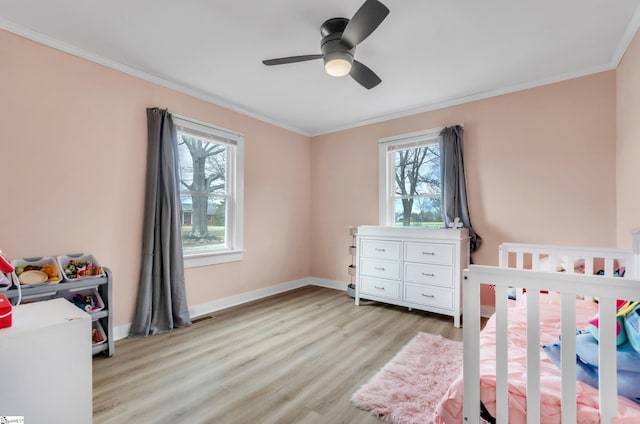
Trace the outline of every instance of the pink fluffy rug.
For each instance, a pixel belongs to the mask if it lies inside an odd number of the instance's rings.
[[[462,343],[427,333],[419,333],[400,350],[371,380],[360,388],[351,398],[352,403],[360,408],[371,412],[387,422],[395,424],[423,424],[432,422],[432,416],[438,403],[451,383],[462,369]]]

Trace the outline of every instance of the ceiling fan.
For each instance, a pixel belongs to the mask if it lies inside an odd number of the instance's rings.
[[[268,66],[286,64],[319,59],[323,59],[326,72],[330,75],[338,77],[349,74],[353,79],[364,87],[370,89],[378,85],[382,81],[372,70],[354,58],[356,46],[364,40],[379,26],[389,13],[389,9],[378,0],[366,0],[362,6],[357,10],[351,20],[344,18],[332,18],[325,21],[321,26],[321,54],[304,55],[265,60],[262,63]]]

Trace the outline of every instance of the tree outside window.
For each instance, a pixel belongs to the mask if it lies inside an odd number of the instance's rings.
[[[440,162],[439,149],[437,144],[394,152],[395,209],[396,225],[432,227],[442,226],[441,200],[440,193]]]
[[[441,127],[428,130],[380,139],[378,144],[379,160],[379,219],[380,225],[389,226],[440,228],[445,227],[442,212],[440,157]]]
[[[182,239],[185,267],[189,268],[243,260],[244,172],[244,138],[242,134],[186,118],[174,116],[173,119],[177,138],[180,167],[180,196],[182,211]]]
[[[181,177],[182,227],[183,247],[186,251],[226,247],[226,228],[227,172],[227,154],[228,146],[215,143],[182,133],[178,133],[181,168]]]

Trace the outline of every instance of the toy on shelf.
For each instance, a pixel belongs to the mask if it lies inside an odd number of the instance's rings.
[[[94,321],[92,325],[92,345],[98,345],[104,343],[106,340],[106,335],[102,327],[99,322],[95,321]]]
[[[77,307],[87,312],[96,312],[101,310],[104,308],[104,304],[97,293],[76,293],[71,300]]]
[[[57,262],[63,273],[64,278],[69,281],[95,277],[104,276],[104,272],[102,268],[91,254],[79,253],[60,256],[57,257]]]

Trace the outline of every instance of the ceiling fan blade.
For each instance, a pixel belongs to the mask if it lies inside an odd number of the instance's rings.
[[[263,60],[263,64],[268,66],[286,64],[306,61],[318,59],[322,58],[324,56],[321,54],[316,54],[312,55],[304,55],[287,57],[279,58],[275,59]]]
[[[354,80],[367,89],[371,89],[378,85],[382,80],[369,68],[367,66],[356,60],[354,60],[352,64],[350,75]]]
[[[347,25],[340,40],[349,47],[352,48],[364,40],[379,26],[389,13],[389,9],[378,0],[366,0],[364,4],[358,9]]]

